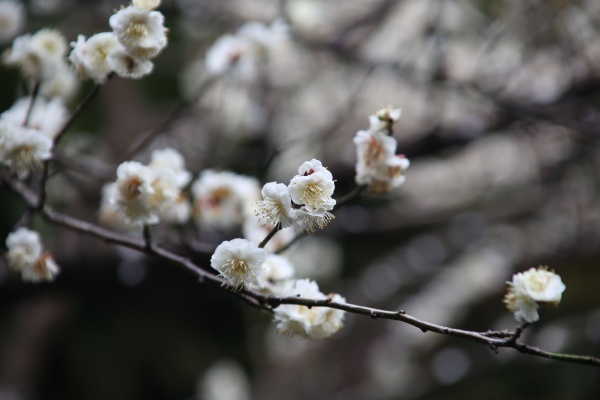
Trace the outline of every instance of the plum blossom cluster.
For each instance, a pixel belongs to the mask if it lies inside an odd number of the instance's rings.
[[[176,223],[181,223],[188,220],[191,212],[191,207],[182,190],[191,180],[191,175],[185,168],[183,157],[176,150],[169,148],[155,150],[152,154],[151,162],[147,165],[134,161],[128,161],[121,164],[117,170],[117,180],[104,188],[103,201],[100,210],[100,218],[103,223],[119,228],[133,228],[148,224],[155,224],[161,221]]]
[[[298,170],[298,174],[293,177],[288,185],[275,182],[271,182],[264,185],[262,190],[263,200],[257,203],[257,215],[267,224],[279,225],[283,228],[299,224],[305,232],[312,232],[323,228],[335,218],[331,212],[337,202],[332,197],[335,187],[332,174],[322,164],[319,160],[313,159],[303,163]]]
[[[3,53],[3,63],[9,66],[18,68],[21,74],[26,80],[39,84],[39,93],[46,98],[59,97],[66,99],[70,98],[76,90],[78,82],[75,74],[67,63],[65,58],[68,47],[65,37],[56,29],[42,29],[35,33],[22,35],[14,39],[12,46]]]
[[[507,307],[514,315],[516,320],[520,323],[533,323],[539,319],[538,311],[539,305],[545,305],[558,306],[561,300],[562,294],[566,288],[561,279],[555,272],[549,271],[547,266],[541,266],[537,268],[532,268],[524,272],[513,275],[511,282],[507,282],[508,288],[504,301]]]
[[[208,72],[213,75],[220,75],[229,74],[244,81],[252,81],[258,74],[260,64],[266,62],[272,49],[286,40],[288,36],[288,27],[282,21],[276,20],[269,26],[255,21],[247,23],[240,27],[236,34],[227,34],[220,37],[215,42],[208,50],[206,54],[205,63]]]
[[[40,237],[37,232],[22,227],[8,235],[6,242],[7,252],[5,256],[9,267],[15,271],[21,273],[23,281],[28,281],[36,283],[44,281],[53,281],[56,276],[59,272],[59,268],[49,252],[44,252]]]
[[[67,110],[60,99],[56,98],[48,101],[41,97],[34,98],[26,97],[17,101],[11,108],[0,114],[0,163],[8,168],[20,178],[24,178],[40,166],[43,161],[50,158],[54,140],[67,118]]]
[[[392,136],[394,123],[400,118],[401,110],[392,108],[384,108],[369,117],[370,125],[369,129],[358,131],[353,140],[357,150],[356,183],[360,185],[367,185],[370,191],[376,193],[387,193],[405,182],[404,173],[410,164],[408,159],[403,155],[396,155],[397,142]]]
[[[167,45],[167,30],[164,26],[164,15],[154,9],[161,5],[159,0],[134,0],[130,6],[122,8],[110,17],[109,21],[112,31],[99,33],[87,38],[80,34],[76,42],[71,43],[73,50],[68,58],[82,77],[91,79],[97,84],[102,84],[110,73],[115,72],[119,77],[138,79],[152,72],[154,65],[152,61]]]
[[[320,292],[317,283],[308,279],[293,280],[295,273],[293,265],[285,257],[268,253],[263,249],[245,239],[234,239],[229,241],[225,241],[218,246],[211,258],[211,267],[219,272],[220,276],[224,278],[226,285],[236,290],[247,289],[256,290],[266,294],[284,297],[299,297],[316,300],[329,298],[336,302],[345,302],[344,298],[336,294],[327,296]],[[278,330],[282,334],[309,339],[319,339],[331,336],[343,327],[344,311],[329,308],[315,307],[310,308],[298,305],[281,305],[274,310],[274,317]]]

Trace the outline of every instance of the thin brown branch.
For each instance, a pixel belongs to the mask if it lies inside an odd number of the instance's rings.
[[[548,352],[529,345],[516,342],[525,326],[519,327],[515,332],[505,331],[494,331],[480,332],[463,330],[444,326],[421,320],[408,314],[403,310],[393,311],[374,308],[348,303],[341,303],[335,302],[330,299],[310,299],[294,297],[275,297],[249,290],[233,291],[228,289],[227,282],[221,278],[203,269],[186,257],[180,256],[155,244],[149,246],[146,240],[133,238],[57,212],[45,205],[39,212],[50,223],[68,228],[75,231],[93,236],[108,242],[128,247],[148,255],[156,257],[180,266],[192,273],[202,282],[212,284],[231,293],[254,307],[271,311],[281,305],[292,304],[310,307],[327,307],[341,310],[354,314],[364,315],[374,319],[382,319],[398,321],[411,325],[420,329],[424,332],[432,332],[444,335],[466,339],[486,345],[496,352],[498,348],[513,348],[521,353],[566,362],[582,364],[600,367],[600,357],[588,356]],[[37,196],[20,182],[4,176],[0,176],[14,192],[19,193],[32,209],[37,203]]]

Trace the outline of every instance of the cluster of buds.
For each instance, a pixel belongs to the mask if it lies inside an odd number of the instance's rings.
[[[404,172],[410,165],[409,160],[403,155],[396,155],[397,141],[392,137],[394,124],[400,117],[401,113],[400,109],[385,108],[370,116],[370,129],[358,131],[353,140],[357,149],[356,183],[360,185],[368,185],[370,191],[377,193],[387,193],[405,182]]]

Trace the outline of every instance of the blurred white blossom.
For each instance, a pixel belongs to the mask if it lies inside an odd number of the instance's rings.
[[[15,0],[2,0],[0,3],[0,43],[6,42],[14,38],[23,28],[25,24],[26,16],[25,7],[21,1]]]
[[[321,339],[331,336],[343,327],[344,311],[326,307],[313,307],[309,308],[305,306],[288,304],[278,306],[274,311],[279,333],[286,335],[299,337],[306,339]],[[293,287],[287,292],[283,294],[287,297],[298,297],[316,300],[322,300],[328,297],[321,293],[316,282],[306,279],[302,279],[296,281]],[[329,295],[333,302],[345,303],[345,299],[337,294]]]
[[[253,214],[253,208],[255,203],[260,200],[260,189],[257,179],[225,171],[219,172],[210,169],[203,171],[199,177],[192,185],[192,192],[194,200],[194,217],[197,224],[200,228],[217,229],[231,229],[241,226],[247,217]]]
[[[42,252],[43,248],[39,234],[36,232],[22,227],[8,235],[6,241],[6,245],[8,250],[6,257],[9,267],[14,270],[21,273],[23,281],[29,281],[35,283],[43,281],[52,281],[59,272],[59,267],[48,252]]]
[[[504,302],[509,310],[514,313],[516,320],[521,323],[531,323],[539,320],[538,309],[540,304],[547,305],[558,306],[561,300],[562,294],[566,288],[560,277],[552,271],[548,271],[547,267],[541,267],[536,268],[532,268],[524,272],[513,275],[512,281],[508,283],[508,289],[505,297]]]
[[[13,42],[12,47],[4,53],[3,58],[5,64],[19,68],[23,76],[40,82],[51,78],[57,70],[59,64],[63,63],[67,50],[67,43],[65,38],[59,31],[52,29],[42,29],[32,35],[28,34],[17,37]]]

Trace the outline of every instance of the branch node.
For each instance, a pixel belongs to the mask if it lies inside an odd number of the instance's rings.
[[[406,314],[405,310],[401,310],[397,311],[398,316],[399,315],[403,315]]]
[[[377,319],[379,316],[376,312],[372,311],[370,315],[372,319]]]

